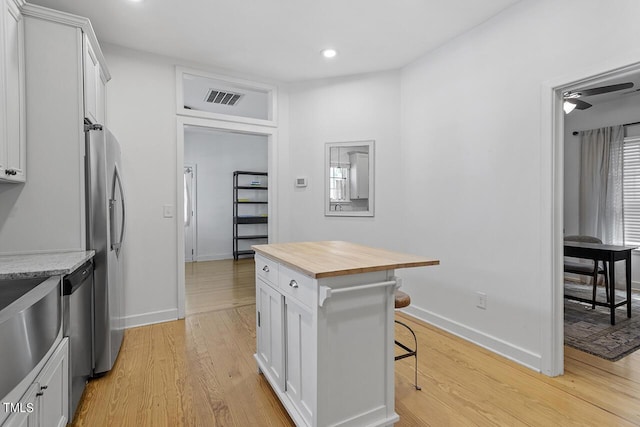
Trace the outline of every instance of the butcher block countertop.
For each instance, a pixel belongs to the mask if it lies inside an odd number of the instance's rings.
[[[342,241],[320,241],[318,242],[302,242],[253,245],[252,249],[257,253],[278,261],[305,274],[317,279],[321,278],[413,267],[439,265],[439,260],[430,259],[423,257],[380,249]]]

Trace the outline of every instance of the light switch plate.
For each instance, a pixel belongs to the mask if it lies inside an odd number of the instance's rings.
[[[173,218],[174,216],[174,206],[172,205],[164,205],[163,208],[163,217],[166,218]]]

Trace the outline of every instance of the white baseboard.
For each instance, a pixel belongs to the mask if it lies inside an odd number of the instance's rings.
[[[221,260],[233,259],[233,254],[231,253],[225,254],[227,253],[223,254],[213,254],[198,256],[197,259],[198,262],[210,261]]]
[[[169,309],[165,310],[127,316],[124,318],[125,328],[129,328],[164,322],[176,320],[178,319],[178,309]]]
[[[403,312],[446,331],[450,333],[484,348],[540,373],[542,364],[541,355],[534,353],[470,327],[423,309],[412,304],[408,307],[402,310]]]

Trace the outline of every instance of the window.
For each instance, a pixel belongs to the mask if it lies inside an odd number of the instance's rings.
[[[624,220],[624,243],[629,245],[636,244],[640,245],[640,137],[635,137],[631,138],[625,138],[623,153],[623,198]]]

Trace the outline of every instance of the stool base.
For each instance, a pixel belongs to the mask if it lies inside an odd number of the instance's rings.
[[[399,355],[395,356],[395,361],[409,357],[415,357],[415,381],[414,385],[417,391],[422,389],[418,384],[417,379],[417,339],[415,334],[411,327],[401,321],[395,320],[395,324],[396,323],[406,328],[412,334],[414,341],[414,348],[412,349],[395,339],[395,344],[404,350],[406,352]]]

